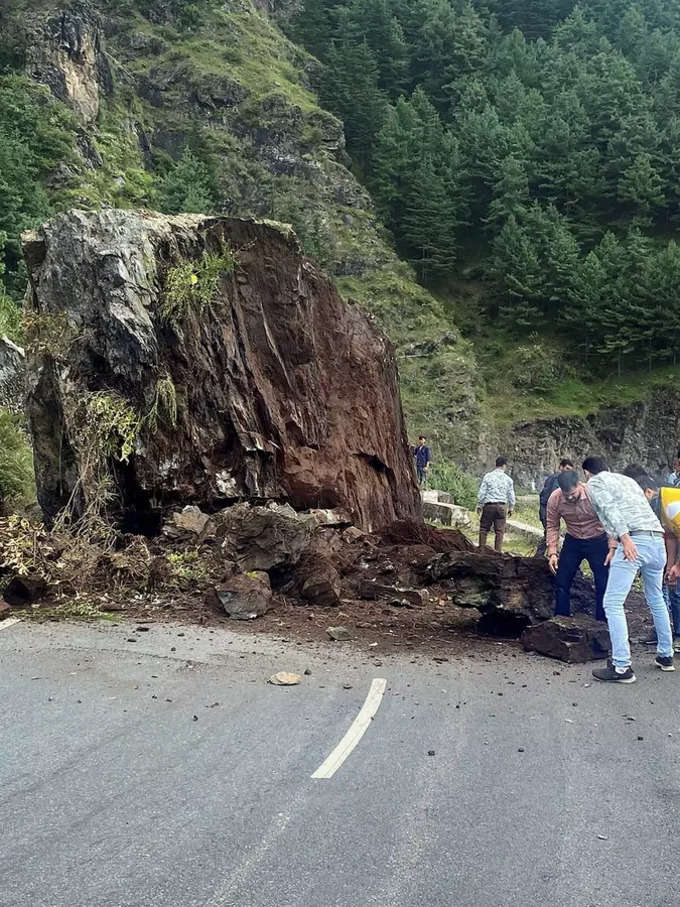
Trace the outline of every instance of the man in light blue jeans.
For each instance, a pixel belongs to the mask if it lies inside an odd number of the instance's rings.
[[[610,472],[604,460],[598,457],[588,457],[583,464],[590,500],[609,537],[609,553],[607,558],[610,568],[604,602],[612,648],[612,658],[605,668],[593,670],[593,676],[600,681],[623,683],[634,683],[636,678],[632,668],[628,629],[624,605],[638,571],[642,574],[645,596],[652,615],[657,635],[657,655],[655,663],[662,671],[674,671],[672,634],[669,615],[664,599],[662,588],[666,559],[663,528],[651,508],[642,490],[636,481],[626,476]]]

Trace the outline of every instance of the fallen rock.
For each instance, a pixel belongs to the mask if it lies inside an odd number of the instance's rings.
[[[422,607],[428,600],[427,590],[421,589],[405,588],[397,586],[384,585],[377,582],[364,582],[361,587],[361,598],[368,600],[387,600],[392,604],[410,607]]]
[[[272,503],[266,506],[252,506],[244,501],[214,515],[218,538],[223,539],[222,549],[226,557],[237,564],[242,572],[267,570],[285,565],[296,564],[310,540],[314,524],[313,518],[297,513],[290,505]]]
[[[268,683],[275,685],[279,685],[286,686],[299,684],[301,681],[301,676],[295,673],[285,672],[281,671],[273,675],[268,679]]]
[[[237,574],[212,589],[213,606],[216,602],[232,620],[251,620],[266,614],[272,604],[272,593],[268,575],[264,572],[254,571],[247,574]]]
[[[330,280],[303,258],[294,232],[274,224],[199,215],[171,216],[106,208],[96,212],[74,211],[57,216],[38,230],[24,234],[23,246],[30,282],[25,307],[36,323],[26,340],[27,412],[35,454],[38,498],[47,522],[69,501],[87,466],[76,428],[86,420],[67,417],[76,408],[84,409],[98,393],[125,402],[137,421],[134,441],[119,462],[108,462],[117,505],[130,526],[139,525],[152,503],[162,508],[189,501],[208,512],[220,503],[259,499],[287,501],[295,508],[344,509],[358,527],[370,530],[400,519],[419,520],[421,507],[402,411],[394,349],[359,306],[345,303]],[[76,516],[85,506],[76,494]],[[57,342],[42,342],[56,334]]]
[[[433,522],[437,522],[448,526],[452,526],[452,511],[449,505],[442,504],[435,502],[424,501],[423,506],[423,515],[425,519]]]
[[[427,489],[422,492],[422,496],[423,502],[432,503],[443,503],[450,504],[454,503],[453,496],[449,493],[434,489]]]
[[[303,558],[296,571],[298,586],[302,598],[311,603],[324,607],[335,607],[340,605],[341,581],[340,575],[329,559],[322,556],[312,555]]]
[[[421,521],[407,520],[396,521],[385,529],[381,530],[379,534],[382,541],[395,545],[423,545],[441,553],[456,551],[477,552],[475,546],[464,534],[457,530],[447,530],[437,529],[427,525]]]
[[[343,540],[348,542],[352,542],[357,541],[362,538],[366,535],[364,531],[355,526],[351,526],[344,530],[342,534]]]
[[[470,525],[470,519],[468,511],[464,508],[451,503],[429,502],[425,501],[423,505],[423,515],[426,520],[439,523],[446,526],[459,527],[464,527]]]
[[[525,650],[532,651],[570,663],[579,663],[605,658],[610,650],[610,641],[607,625],[584,615],[568,617],[557,616],[531,627],[524,631],[521,638]]]
[[[196,506],[192,505],[188,505],[181,511],[172,514],[168,522],[163,529],[164,534],[171,537],[180,537],[184,535],[192,535],[198,537],[203,537],[211,533],[211,529],[214,533],[214,525],[211,521],[210,516],[204,513]]]
[[[317,509],[309,509],[309,514],[314,517],[318,525],[334,526],[341,527],[351,527],[352,520],[348,512],[342,508],[330,509]]]
[[[477,608],[481,614],[479,625],[480,631],[496,635],[518,636],[528,627],[554,617],[554,579],[545,560],[540,558],[527,558],[499,555],[491,550],[455,551],[438,555],[430,563],[428,569],[431,581],[446,584],[452,604],[465,608]],[[592,585],[581,576],[576,576],[572,588],[572,606],[576,602],[594,607],[594,593]]]
[[[328,627],[326,633],[333,641],[346,641],[352,638],[348,629],[340,625],[335,627]]]
[[[27,575],[29,576],[16,576],[12,579],[4,590],[3,597],[5,602],[15,609],[26,608],[38,601],[44,596],[47,590],[47,585],[43,577]]]

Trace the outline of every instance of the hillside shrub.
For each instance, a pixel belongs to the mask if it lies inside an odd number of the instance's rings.
[[[444,462],[433,464],[428,472],[428,484],[433,487],[452,495],[454,503],[469,510],[475,510],[477,499],[478,481],[467,473],[456,463]]]
[[[16,509],[21,509],[34,501],[36,497],[32,451],[20,416],[15,415],[4,409],[0,409],[0,504],[3,512],[8,513]]]

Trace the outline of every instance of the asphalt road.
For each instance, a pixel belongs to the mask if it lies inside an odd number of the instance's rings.
[[[680,676],[653,671],[650,654],[637,662],[638,684],[618,687],[590,684],[590,668],[568,667],[497,645],[438,665],[431,656],[375,656],[376,650],[336,644],[314,649],[269,638],[182,627],[157,627],[138,633],[131,627],[21,624],[0,628],[0,904],[4,907],[466,907],[676,907],[680,902]],[[388,681],[384,697],[363,738],[330,780],[310,778],[358,715],[374,677]],[[311,669],[298,687],[280,688],[264,682],[274,671]]]

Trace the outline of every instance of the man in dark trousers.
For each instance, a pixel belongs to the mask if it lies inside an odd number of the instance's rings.
[[[506,527],[506,517],[511,515],[516,503],[513,480],[506,472],[507,468],[507,459],[501,456],[496,459],[496,468],[485,475],[479,488],[477,510],[480,515],[479,546],[482,550],[486,546],[487,536],[493,525],[494,533],[494,548],[498,553],[502,553],[504,536]]]
[[[420,436],[418,440],[418,445],[412,450],[415,458],[418,481],[421,485],[427,478],[427,471],[431,459],[430,450],[426,443],[426,437]]]
[[[542,556],[546,550],[546,511],[548,501],[551,495],[558,487],[558,479],[562,472],[569,470],[574,470],[574,466],[571,460],[564,458],[560,461],[558,471],[550,475],[546,478],[542,489],[539,496],[539,517],[544,530],[544,535],[542,540],[539,544],[536,552],[536,556]]]
[[[606,621],[603,603],[609,570],[605,564],[609,550],[607,535],[594,510],[585,485],[581,483],[575,470],[569,469],[561,472],[558,477],[558,487],[549,497],[546,510],[546,540],[550,569],[556,575],[555,598],[555,614],[569,616],[571,612],[570,603],[570,587],[583,559],[588,562],[594,577],[596,604],[596,620]],[[558,557],[558,547],[561,519],[566,524],[566,533],[562,550]]]

